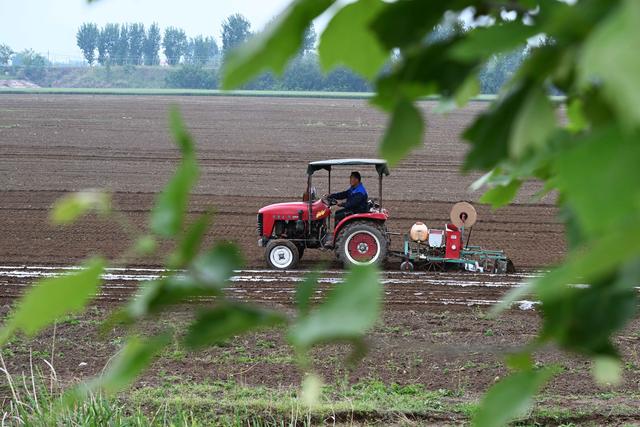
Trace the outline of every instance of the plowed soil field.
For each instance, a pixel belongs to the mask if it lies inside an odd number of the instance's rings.
[[[167,126],[167,107],[178,105],[196,142],[201,174],[189,211],[191,217],[214,207],[217,216],[209,240],[226,239],[239,243],[246,259],[245,270],[238,271],[227,290],[233,298],[269,305],[289,312],[302,272],[278,273],[265,271],[262,250],[256,243],[256,211],[266,204],[299,199],[305,188],[307,161],[346,157],[376,157],[376,146],[386,124],[386,117],[361,100],[228,97],[0,95],[0,303],[3,317],[27,285],[61,267],[74,265],[95,252],[115,258],[130,242],[118,223],[92,216],[70,227],[54,228],[47,219],[52,202],[67,193],[88,188],[105,188],[113,193],[117,208],[142,230],[154,199],[179,162],[179,153],[172,143]],[[343,370],[341,362],[349,350],[337,345],[314,352],[317,369],[328,381],[348,379],[350,383],[373,378],[389,383],[420,384],[431,390],[452,390],[457,401],[472,402],[506,371],[500,352],[518,349],[534,337],[541,323],[535,301],[522,301],[496,321],[484,317],[488,305],[500,300],[506,292],[563,258],[566,243],[552,195],[542,200],[533,199],[541,185],[527,184],[512,206],[496,211],[478,204],[479,221],[473,230],[471,243],[506,251],[520,273],[503,277],[492,275],[400,273],[396,262],[385,265],[385,312],[369,339],[370,353],[354,371]],[[447,115],[436,115],[434,101],[420,104],[428,123],[423,148],[414,152],[384,180],[384,205],[391,212],[390,231],[404,233],[418,219],[433,228],[443,228],[453,204],[461,199],[476,202],[480,194],[467,191],[477,174],[463,175],[459,172],[467,147],[458,134],[489,105],[480,101]],[[301,377],[280,331],[267,331],[235,339],[228,347],[179,357],[162,357],[137,386],[160,384],[167,370],[177,382],[238,380],[245,384],[287,388],[299,384]],[[49,329],[27,347],[46,351],[56,339],[56,367],[60,378],[72,382],[100,372],[111,355],[120,347],[123,331],[113,330],[108,337],[98,336],[95,325],[118,304],[135,293],[139,281],[161,274],[159,258],[139,260],[135,269],[111,270],[94,309],[79,319],[60,324],[55,335]],[[569,412],[576,422],[616,423],[639,420],[635,409],[623,416],[611,409],[609,399],[624,410],[635,398],[640,383],[638,321],[615,339],[625,358],[625,382],[618,387],[595,387],[588,363],[547,348],[536,355],[537,362],[558,364],[565,369],[545,390],[546,401]],[[308,251],[299,269],[306,270],[319,260],[327,263],[317,298],[341,280],[333,254]],[[147,328],[150,332],[165,324],[181,324],[193,315],[195,307],[185,306]],[[29,351],[25,345],[14,348],[15,357],[8,359],[8,370],[19,371],[28,366]],[[347,187],[350,169],[333,173],[334,189]],[[377,179],[371,172],[361,168],[369,193],[377,196]],[[320,194],[326,191],[326,175],[319,174],[315,182]],[[459,415],[446,413],[443,423],[460,421]]]
[[[0,259],[5,264],[67,264],[79,261],[93,251],[115,256],[130,242],[117,224],[92,218],[71,227],[53,229],[46,220],[52,202],[68,192],[89,188],[105,188],[113,192],[118,207],[141,228],[154,198],[177,165],[180,156],[171,141],[167,127],[167,108],[172,105],[179,106],[196,141],[202,174],[189,210],[194,215],[213,206],[217,213],[212,238],[233,240],[240,244],[250,267],[263,266],[262,250],[257,247],[255,214],[265,204],[299,199],[306,186],[306,162],[316,160],[345,157],[375,157],[377,143],[384,129],[386,118],[362,100],[214,97],[3,95],[0,100]],[[421,105],[429,125],[422,149],[413,152],[384,182],[383,202],[392,215],[389,230],[404,233],[418,219],[433,228],[442,228],[455,201],[476,200],[480,194],[469,194],[468,187],[478,175],[460,175],[460,168],[467,146],[457,136],[488,104],[480,101],[446,116],[433,114],[434,102],[425,102]],[[514,205],[496,212],[478,205],[480,221],[473,231],[473,243],[506,251],[519,269],[541,267],[560,260],[566,246],[551,198],[534,202],[533,197],[540,185],[528,184]],[[333,191],[348,187],[349,168],[333,172]],[[371,194],[377,196],[377,178],[363,168],[364,182]],[[327,191],[326,175],[319,174],[314,182],[320,193]],[[315,254],[307,250],[306,260],[333,260],[332,254]],[[143,261],[144,265],[158,264],[156,258]]]

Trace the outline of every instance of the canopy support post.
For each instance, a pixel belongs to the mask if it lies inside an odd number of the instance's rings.
[[[381,210],[382,208],[382,185],[383,175],[381,174],[379,174],[379,203]]]
[[[307,233],[310,233],[311,229],[312,213],[312,204],[313,202],[311,196],[311,191],[312,175],[308,173],[307,190],[307,194],[309,195],[308,200],[308,229]],[[299,218],[300,221],[303,218]]]

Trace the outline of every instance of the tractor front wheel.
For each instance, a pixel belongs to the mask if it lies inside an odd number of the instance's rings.
[[[268,267],[279,270],[286,270],[295,268],[297,266],[299,259],[299,251],[295,244],[285,239],[278,239],[272,240],[267,244],[265,251],[265,259]]]
[[[377,224],[369,222],[358,221],[345,226],[338,237],[336,243],[336,250],[338,258],[342,261],[345,267],[353,265],[367,265],[376,263],[380,264],[386,259],[388,246],[388,242],[386,236],[382,230]]]

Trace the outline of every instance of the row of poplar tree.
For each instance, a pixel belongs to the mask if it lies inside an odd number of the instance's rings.
[[[206,37],[201,35],[194,37],[188,37],[183,29],[175,27],[167,27],[162,34],[158,24],[153,24],[147,28],[141,23],[120,24],[110,23],[100,28],[95,23],[84,23],[79,29],[76,36],[77,45],[83,53],[85,59],[91,66],[96,62],[102,65],[158,65],[160,61],[160,55],[161,49],[169,65],[186,64],[204,65],[215,61],[221,50],[225,51],[245,41],[251,34],[251,24],[242,14],[233,14],[223,21],[221,32],[222,48],[220,50],[214,37]],[[315,42],[315,32],[313,32],[313,42]]]

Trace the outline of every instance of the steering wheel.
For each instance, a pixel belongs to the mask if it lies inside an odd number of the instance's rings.
[[[321,199],[323,203],[330,207],[338,204],[338,200],[328,197],[324,197]]]

